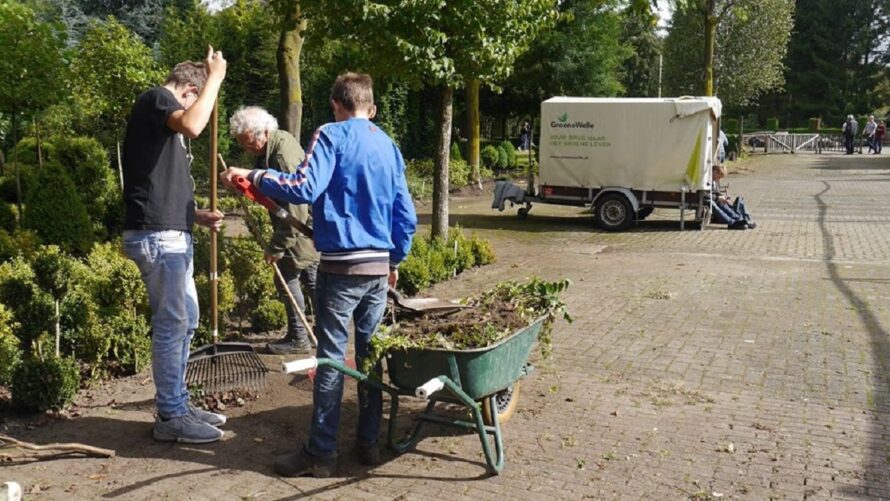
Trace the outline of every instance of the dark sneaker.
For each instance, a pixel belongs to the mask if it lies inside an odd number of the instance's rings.
[[[729,225],[728,228],[734,230],[744,230],[748,229],[748,224],[743,219]]]
[[[155,423],[153,431],[153,436],[155,440],[166,442],[178,442],[196,444],[201,444],[215,442],[221,439],[224,435],[223,431],[198,419],[191,414],[186,414],[165,420],[158,416]]]
[[[278,355],[283,355],[305,353],[309,353],[312,347],[308,340],[299,340],[287,339],[267,344],[267,349],[270,353]]]
[[[207,411],[196,407],[191,404],[188,405],[189,414],[201,421],[212,426],[223,426],[227,421],[227,417],[222,414]]]
[[[747,222],[747,225],[748,229],[755,229],[757,226],[757,224],[753,222]]]
[[[280,475],[286,477],[292,477],[311,476],[317,478],[325,478],[333,476],[335,474],[337,463],[337,456],[335,455],[328,457],[319,457],[311,456],[302,449],[292,453],[277,456],[273,464],[274,471]]]
[[[373,466],[382,464],[382,459],[379,444],[365,445],[358,443],[356,445],[356,450],[362,463],[369,466]]]

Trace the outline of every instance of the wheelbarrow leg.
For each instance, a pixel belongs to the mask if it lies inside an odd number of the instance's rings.
[[[419,438],[424,426],[427,421],[423,416],[430,414],[432,410],[437,402],[434,398],[430,400],[421,416],[415,424],[408,438],[401,442],[396,442],[396,423],[398,406],[397,402],[397,398],[393,398],[391,408],[388,433],[389,437],[389,444],[392,449],[401,454],[412,448],[416,443]]]

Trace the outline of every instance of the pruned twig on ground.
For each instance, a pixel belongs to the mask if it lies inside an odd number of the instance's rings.
[[[13,448],[25,451],[23,456],[18,456],[0,453],[0,462],[29,462],[59,458],[75,454],[82,454],[88,456],[104,457],[108,458],[116,456],[116,452],[113,450],[96,447],[78,443],[55,443],[43,445],[34,444],[16,439],[0,433],[0,450],[4,449]]]

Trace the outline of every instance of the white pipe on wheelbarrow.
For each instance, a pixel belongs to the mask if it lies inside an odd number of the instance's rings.
[[[286,374],[314,369],[317,367],[318,363],[316,356],[304,359],[283,363],[283,369]]]
[[[437,377],[432,379],[426,383],[418,387],[415,392],[416,397],[423,399],[428,399],[430,395],[445,388],[444,382]]]

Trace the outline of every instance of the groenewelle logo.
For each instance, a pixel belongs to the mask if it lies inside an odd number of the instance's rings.
[[[567,112],[559,116],[555,120],[550,123],[551,128],[582,129],[594,129],[594,124],[589,121],[578,121],[570,122],[568,114]]]

